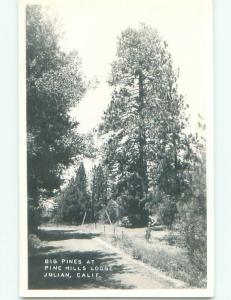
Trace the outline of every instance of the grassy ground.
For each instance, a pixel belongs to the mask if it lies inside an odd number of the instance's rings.
[[[96,230],[101,231],[102,235],[102,238],[109,242],[113,245],[121,249],[132,257],[156,268],[157,268],[171,277],[177,279],[187,282],[191,287],[204,288],[206,287],[206,281],[202,274],[193,266],[188,257],[186,250],[178,241],[174,239],[174,235],[168,230],[158,231],[152,231],[149,243],[145,238],[145,228],[128,228],[116,227],[108,225],[105,226],[101,225],[96,225]]]

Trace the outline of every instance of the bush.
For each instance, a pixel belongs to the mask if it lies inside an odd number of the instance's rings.
[[[129,216],[129,220],[132,225],[132,227],[144,227],[142,226],[146,225],[147,221],[145,221],[143,220],[143,216],[140,214],[132,214],[130,215]],[[147,219],[146,216],[145,219]]]
[[[205,223],[202,218],[203,217],[197,216],[190,220],[191,221],[188,220],[182,224],[182,230],[181,230],[184,240],[186,248],[187,248],[190,260],[192,261],[199,270],[206,273],[207,263],[206,255],[207,251],[207,245],[206,228]]]
[[[177,211],[177,207],[174,199],[166,195],[166,196],[163,200],[159,205],[158,209],[158,213],[161,223],[167,226],[171,227],[175,219],[175,218]]]
[[[145,205],[146,210],[148,211],[149,215],[155,215],[156,219],[157,219],[158,223],[171,227],[175,219],[177,211],[176,201],[175,198],[168,195],[164,192],[160,190],[157,187],[153,192],[149,194],[148,201]]]
[[[196,276],[200,276],[202,279],[206,277],[207,271],[207,232],[206,219],[206,215],[202,213],[200,214],[198,213],[196,201],[191,201],[191,204],[185,204],[179,209],[180,219],[180,232],[184,245],[187,249],[189,258],[191,262],[195,267]]]
[[[35,254],[39,251],[42,246],[42,242],[41,241],[37,236],[38,235],[33,234],[29,234],[28,239],[28,247],[29,255],[31,255]]]
[[[132,227],[132,223],[130,221],[128,216],[124,216],[121,220],[120,225],[126,227],[127,228]]]
[[[171,231],[169,235],[165,238],[168,244],[171,245],[179,245],[179,238],[178,234],[172,231]]]
[[[28,231],[31,233],[36,233],[37,231],[38,226],[41,224],[41,214],[42,210],[40,206],[39,205],[35,205],[34,200],[31,198],[29,198],[28,201]]]

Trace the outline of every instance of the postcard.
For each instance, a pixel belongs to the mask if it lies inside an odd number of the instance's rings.
[[[27,297],[209,297],[213,294],[213,93],[212,0],[22,0],[19,4],[19,110],[20,144],[20,296]]]

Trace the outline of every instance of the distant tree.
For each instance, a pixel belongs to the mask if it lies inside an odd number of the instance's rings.
[[[51,196],[54,192],[58,190],[62,182],[62,173],[64,169],[72,163],[75,155],[81,151],[81,140],[76,133],[77,122],[73,121],[69,115],[70,109],[78,103],[85,93],[86,87],[82,73],[80,59],[76,53],[66,54],[60,50],[59,43],[59,35],[55,28],[54,22],[42,13],[41,6],[37,5],[28,5],[26,9],[26,61],[27,111],[27,149],[28,171],[28,197],[30,200],[29,208],[36,208],[41,197]],[[28,219],[33,220],[33,214],[34,209],[28,209],[32,216]],[[29,228],[36,227],[36,224],[29,224]]]
[[[83,162],[81,162],[77,171],[76,177],[75,184],[78,190],[82,193],[83,197],[87,194],[87,179],[85,169]]]
[[[57,197],[58,207],[56,211],[57,216],[56,217],[58,222],[65,222],[70,223],[81,224],[81,223],[86,212],[86,221],[90,220],[91,205],[90,201],[90,197],[87,186],[87,181],[86,174],[83,162],[81,162],[78,168],[75,176],[70,181],[68,185]]]
[[[92,217],[92,221],[95,222],[99,220],[104,207],[106,207],[107,203],[107,178],[104,170],[101,164],[98,165],[93,167],[92,172],[91,194],[91,203]]]

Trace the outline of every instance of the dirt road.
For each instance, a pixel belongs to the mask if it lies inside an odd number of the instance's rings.
[[[40,238],[43,242],[43,247],[35,254],[29,258],[29,287],[33,289],[88,289],[92,288],[107,289],[146,289],[179,288],[188,288],[185,283],[166,276],[158,270],[146,265],[139,261],[133,259],[101,239],[99,234],[88,232],[82,232],[69,227],[62,227],[43,227],[39,234]]]

